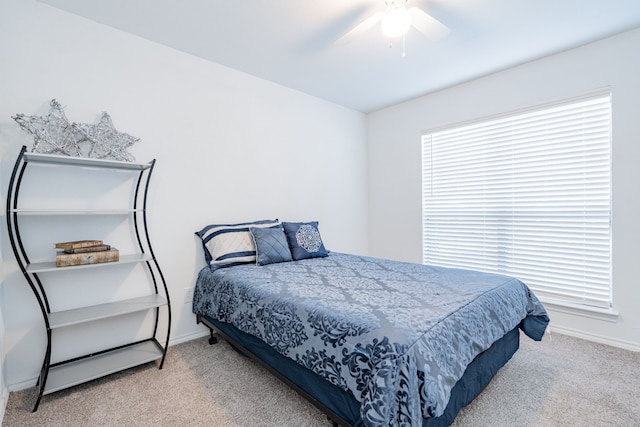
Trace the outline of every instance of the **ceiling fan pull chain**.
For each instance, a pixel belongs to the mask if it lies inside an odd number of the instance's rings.
[[[405,37],[403,34],[402,39],[402,57],[404,57],[406,56],[405,43]],[[390,42],[389,44],[389,48],[392,49],[393,47],[393,42]]]
[[[405,57],[406,56],[405,47],[405,35],[403,35],[402,38],[402,57]]]

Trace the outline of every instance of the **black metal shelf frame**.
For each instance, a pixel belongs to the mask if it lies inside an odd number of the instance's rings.
[[[10,244],[18,265],[38,302],[46,331],[47,343],[44,358],[36,386],[38,391],[33,411],[37,410],[43,395],[144,363],[160,359],[159,370],[163,367],[169,343],[171,324],[171,310],[168,290],[165,278],[153,251],[149,234],[146,209],[150,181],[155,164],[155,159],[148,163],[135,163],[31,153],[23,146],[17,158],[10,178],[6,204],[6,217]],[[62,312],[52,312],[40,274],[55,274],[55,268],[31,263],[20,234],[19,215],[59,215],[65,212],[61,210],[41,211],[30,209],[21,210],[18,205],[21,183],[30,164],[49,164],[93,168],[127,170],[138,174],[131,203],[131,209],[122,211],[68,210],[72,215],[90,215],[94,213],[101,215],[128,215],[132,223],[139,254],[125,255],[122,262],[65,267],[64,272],[81,268],[103,268],[112,265],[135,262],[145,266],[151,280],[156,297],[148,298],[137,298],[98,305],[101,319],[138,311],[153,310],[153,330],[147,339],[103,350],[51,364],[52,330],[66,325],[53,325],[50,318]],[[161,309],[166,310],[166,336],[162,345],[158,330]],[[84,314],[91,312],[91,307],[82,307],[74,313],[63,313],[74,318],[74,324],[82,323]],[[95,320],[96,316],[87,315],[86,322]],[[70,374],[71,369],[76,370]]]

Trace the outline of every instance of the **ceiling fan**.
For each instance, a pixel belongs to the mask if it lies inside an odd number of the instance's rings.
[[[438,40],[447,36],[450,31],[449,28],[433,17],[417,7],[413,7],[407,8],[406,5],[409,0],[383,0],[385,5],[385,10],[376,12],[339,38],[335,43],[338,44],[345,44],[350,42],[354,39],[380,22],[383,33],[390,38],[394,38],[404,36],[412,26],[425,36],[432,40]]]

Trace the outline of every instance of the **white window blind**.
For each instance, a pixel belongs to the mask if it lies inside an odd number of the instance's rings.
[[[422,135],[423,167],[423,263],[508,274],[520,279],[542,298],[605,308],[611,307],[610,250],[611,103],[609,93],[451,128]]]

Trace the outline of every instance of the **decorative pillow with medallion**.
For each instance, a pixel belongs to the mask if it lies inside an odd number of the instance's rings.
[[[284,222],[282,223],[293,260],[299,260],[303,259],[328,256],[328,252],[325,248],[318,229],[318,221],[310,222]]]

